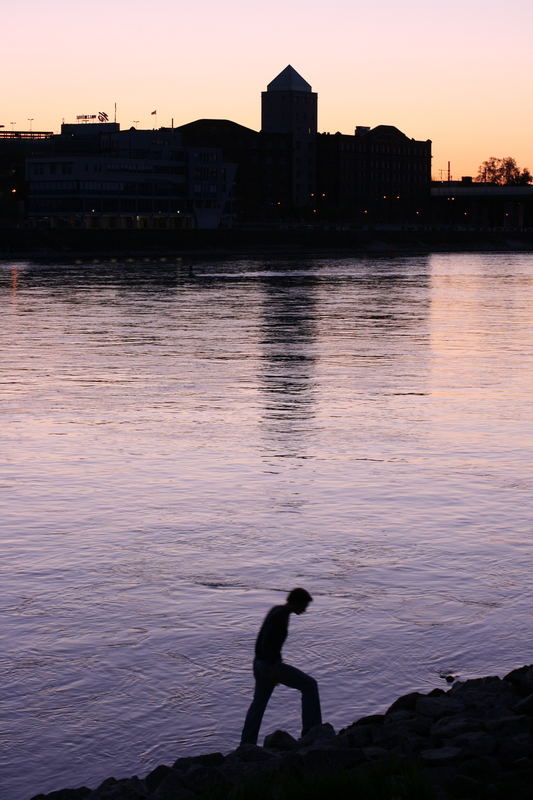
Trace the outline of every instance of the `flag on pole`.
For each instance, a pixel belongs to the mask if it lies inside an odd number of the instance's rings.
[[[151,115],[155,115],[157,114],[157,110],[155,110],[151,112]]]

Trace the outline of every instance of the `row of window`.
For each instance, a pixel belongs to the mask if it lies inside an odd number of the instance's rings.
[[[32,166],[32,175],[41,175],[48,174],[53,175],[57,174],[68,175],[72,174],[72,162],[53,162],[51,163],[34,163]]]
[[[186,186],[184,182],[164,182],[160,183],[148,182],[100,181],[32,181],[30,185],[30,196],[34,194],[44,194],[69,193],[73,195],[80,194],[121,194],[133,197],[144,196],[180,197],[185,195]],[[209,193],[218,191],[217,185],[199,183],[194,185],[194,191]]]
[[[201,195],[209,194],[213,194],[217,193],[218,189],[216,184],[197,183],[193,185],[193,193]]]
[[[353,142],[341,142],[340,151],[345,152],[359,153],[362,156],[375,153],[383,153],[392,154],[396,156],[404,155],[408,155],[420,157],[421,149],[425,156],[426,147],[421,148],[420,143],[415,143],[401,146],[395,145],[369,144],[364,145]]]
[[[212,162],[220,160],[220,153],[215,150],[206,150],[201,152],[195,151],[193,153],[193,157],[195,160],[199,160],[203,162]]]
[[[103,198],[99,197],[91,198],[69,197],[39,198],[35,197],[30,199],[29,207],[30,213],[107,213],[111,212],[118,213],[179,213],[188,202],[178,199],[116,198]]]

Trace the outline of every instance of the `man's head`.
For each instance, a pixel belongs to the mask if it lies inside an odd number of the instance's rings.
[[[291,611],[299,615],[305,612],[309,604],[313,599],[311,595],[303,588],[295,588],[287,595],[287,604]]]

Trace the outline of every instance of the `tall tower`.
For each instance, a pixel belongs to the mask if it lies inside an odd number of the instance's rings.
[[[261,93],[261,134],[284,134],[290,138],[292,202],[295,208],[303,208],[314,206],[316,180],[317,93],[313,92],[312,88],[292,66],[288,65],[281,73],[268,84],[266,92]]]
[[[312,92],[312,88],[290,64],[281,73],[268,84],[266,92],[262,92],[262,132],[276,132],[293,133],[301,135],[314,135],[317,131],[317,93]]]

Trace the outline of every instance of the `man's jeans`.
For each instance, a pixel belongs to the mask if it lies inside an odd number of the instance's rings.
[[[297,689],[301,692],[302,711],[302,736],[313,726],[321,724],[321,709],[317,682],[310,676],[292,666],[281,662],[272,664],[256,659],[253,666],[255,681],[255,689],[254,696],[246,717],[241,738],[241,744],[256,744],[262,719],[269,700],[275,687],[279,683]]]

